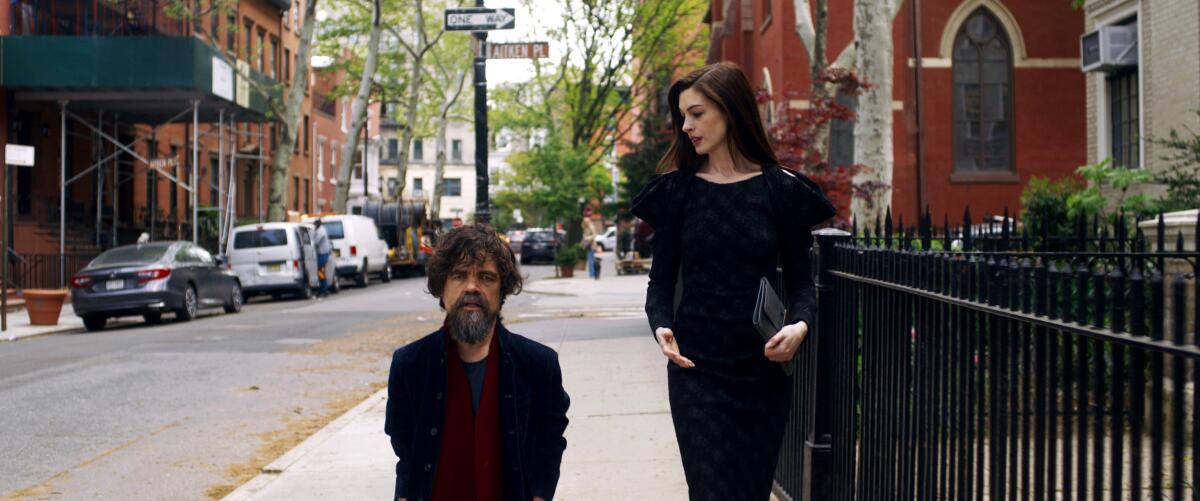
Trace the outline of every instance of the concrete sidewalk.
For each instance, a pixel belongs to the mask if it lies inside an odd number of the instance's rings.
[[[7,330],[0,333],[0,341],[14,341],[24,338],[36,336],[84,329],[82,319],[75,315],[69,297],[63,306],[57,326],[35,326],[30,324],[27,310],[23,308],[15,311],[10,311],[7,315]]]
[[[565,386],[572,399],[567,432],[568,447],[564,456],[556,499],[686,499],[686,489],[667,400],[665,361],[654,345],[640,310],[647,280],[645,276],[609,276],[597,281],[584,278],[539,280],[523,293],[536,297],[526,317],[510,320],[512,330],[540,341],[559,351]],[[263,469],[263,473],[227,496],[227,500],[389,499],[393,490],[395,458],[383,429],[386,392],[381,390]]]

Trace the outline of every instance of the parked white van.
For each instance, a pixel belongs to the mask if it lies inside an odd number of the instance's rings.
[[[360,215],[334,215],[320,217],[324,227],[334,248],[331,260],[336,263],[336,277],[352,277],[360,288],[368,285],[368,274],[377,274],[383,282],[389,282],[392,277],[391,268],[388,264],[387,257],[388,249],[386,241],[381,238],[377,227],[371,218]],[[318,218],[310,217],[304,220],[310,224]]]
[[[275,296],[286,293],[302,298],[310,298],[313,290],[318,284],[317,261],[311,238],[312,226],[300,223],[277,222],[238,226],[233,229],[226,250],[227,262],[241,281],[244,297],[249,298],[257,294],[269,293]]]

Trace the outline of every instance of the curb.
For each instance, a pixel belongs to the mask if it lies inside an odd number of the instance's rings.
[[[232,492],[222,498],[222,501],[239,501],[248,500],[271,484],[285,471],[347,426],[378,402],[386,398],[387,388],[383,388],[365,399],[354,407],[325,426],[293,448],[261,469],[260,474],[240,486]]]

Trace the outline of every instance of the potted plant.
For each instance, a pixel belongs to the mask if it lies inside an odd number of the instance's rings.
[[[576,264],[584,258],[585,254],[580,246],[576,245],[561,247],[556,254],[555,259],[555,264],[559,267],[563,278],[572,278],[574,275],[574,268]]]
[[[61,311],[68,294],[66,289],[25,289],[23,294],[31,325],[57,325]]]

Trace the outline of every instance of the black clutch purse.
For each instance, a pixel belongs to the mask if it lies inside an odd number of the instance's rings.
[[[752,323],[764,341],[768,341],[784,327],[786,320],[786,307],[766,277],[761,278],[756,301],[752,317]],[[790,376],[794,372],[793,361],[780,364],[784,372]]]

